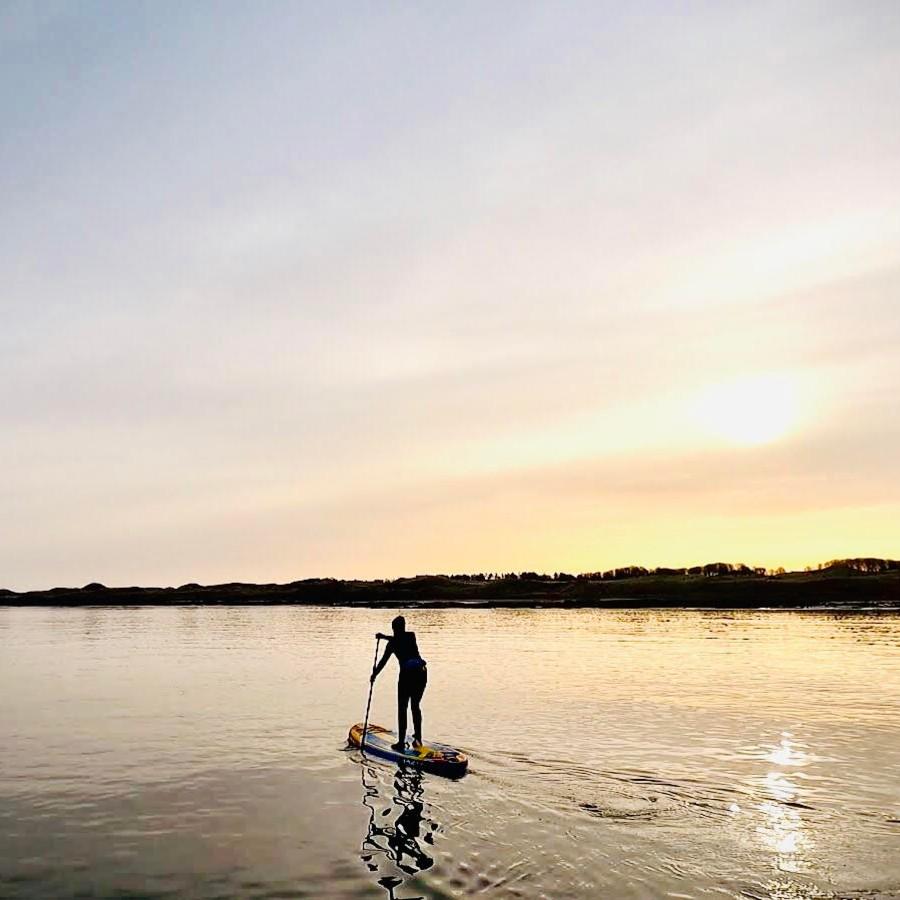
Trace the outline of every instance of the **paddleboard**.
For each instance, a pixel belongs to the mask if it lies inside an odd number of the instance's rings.
[[[397,734],[381,726],[369,723],[367,730],[364,749],[366,754],[401,763],[415,765],[427,771],[453,778],[462,776],[467,771],[468,759],[464,753],[446,745],[433,742],[415,746],[407,745],[404,751],[394,750],[391,745],[397,741]],[[364,723],[359,723],[351,727],[348,738],[353,746],[360,747]]]

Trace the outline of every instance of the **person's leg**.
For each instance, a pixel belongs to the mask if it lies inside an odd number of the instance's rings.
[[[402,674],[398,680],[398,739],[397,744],[393,745],[394,749],[403,749],[405,742],[407,726],[407,708],[410,698],[407,681]]]
[[[418,744],[422,744],[422,716],[420,706],[420,702],[424,692],[427,682],[427,670],[423,668],[416,679],[416,683],[410,697],[414,730],[414,742]]]

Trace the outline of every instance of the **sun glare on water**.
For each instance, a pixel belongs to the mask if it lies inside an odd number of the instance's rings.
[[[691,404],[691,413],[702,431],[713,437],[744,446],[756,446],[776,441],[798,427],[803,414],[803,404],[798,380],[785,375],[766,375],[749,377],[712,386],[700,392]]]

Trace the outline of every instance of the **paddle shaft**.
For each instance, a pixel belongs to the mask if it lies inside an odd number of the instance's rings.
[[[365,742],[367,734],[367,729],[371,703],[374,684],[374,680],[370,678],[370,684],[364,721],[364,725],[360,740],[360,748],[363,754],[365,753]],[[380,637],[376,636],[375,650],[373,659],[372,674],[374,675],[376,667]]]

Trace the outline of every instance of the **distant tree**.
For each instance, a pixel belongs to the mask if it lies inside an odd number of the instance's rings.
[[[649,574],[649,572],[645,567],[639,566],[626,566],[615,569],[615,578],[618,579],[631,578],[644,576]]]
[[[832,559],[824,565],[826,569],[841,568],[868,574],[877,574],[900,569],[900,561],[891,559],[873,558]]]

